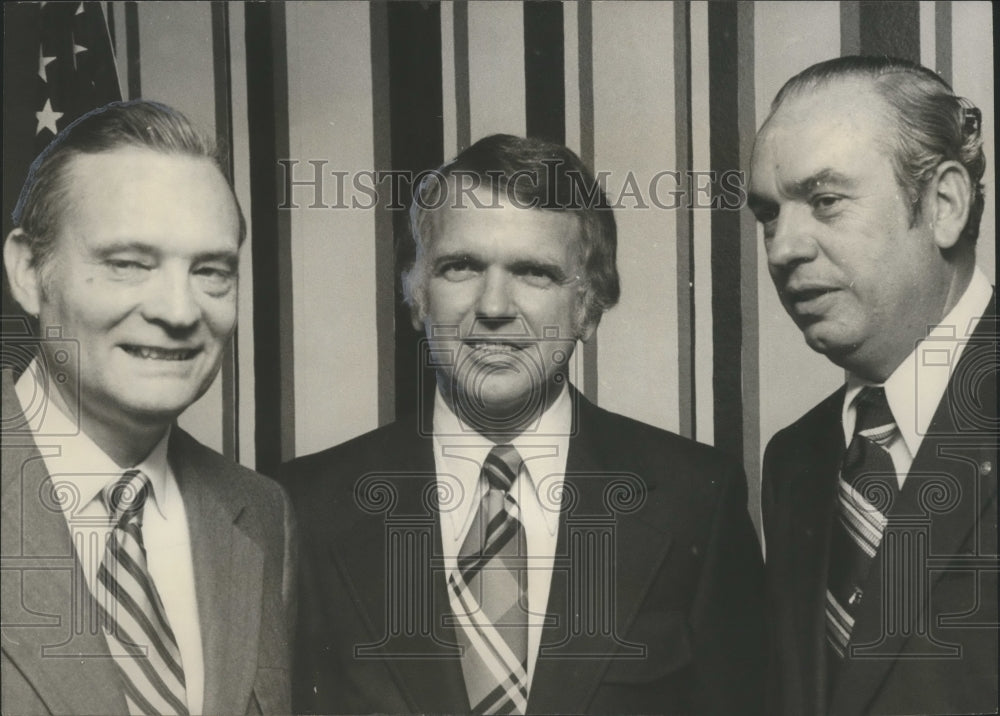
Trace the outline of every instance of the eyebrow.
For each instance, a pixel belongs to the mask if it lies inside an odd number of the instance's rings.
[[[804,198],[810,196],[819,186],[834,185],[850,189],[856,185],[856,181],[846,175],[831,168],[824,168],[807,177],[787,185],[784,193],[794,198]],[[753,211],[757,208],[770,206],[775,203],[772,199],[758,192],[750,191],[747,198],[747,205]]]
[[[136,252],[152,256],[157,256],[163,253],[161,248],[141,241],[129,241],[117,241],[96,247],[95,254],[101,258],[106,258],[120,252]],[[239,255],[237,251],[226,250],[199,252],[193,256],[193,263],[218,261],[225,263],[231,268],[237,267],[239,262]]]

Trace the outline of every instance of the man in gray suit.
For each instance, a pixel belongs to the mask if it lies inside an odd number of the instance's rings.
[[[13,217],[16,225],[3,246],[8,283],[16,301],[39,322],[39,335],[6,335],[4,345],[2,479],[2,709],[4,713],[285,713],[289,712],[289,640],[294,614],[294,529],[288,502],[279,485],[212,452],[176,426],[175,419],[209,388],[236,323],[238,252],[246,231],[242,215],[212,145],[177,111],[153,102],[137,101],[107,105],[68,126],[34,162]]]

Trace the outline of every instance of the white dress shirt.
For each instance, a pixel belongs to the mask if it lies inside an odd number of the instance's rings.
[[[187,703],[190,714],[201,714],[204,697],[204,665],[189,531],[185,509],[175,477],[167,459],[169,429],[146,458],[135,466],[120,467],[105,453],[51,400],[38,400],[46,388],[38,380],[40,368],[34,361],[18,380],[15,390],[57,494],[63,496],[60,505],[69,528],[84,577],[92,594],[96,594],[97,574],[112,527],[102,494],[105,487],[116,482],[127,468],[136,468],[150,478],[151,494],[143,511],[142,534],[147,557],[147,567],[163,603],[167,618],[178,643],[185,679]],[[29,409],[42,404],[44,409]]]
[[[977,267],[967,288],[957,303],[939,324],[929,330],[927,335],[886,380],[883,385],[889,406],[899,430],[887,447],[897,474],[898,487],[902,488],[912,463],[946,390],[953,371],[969,339],[990,301],[992,288],[986,275]],[[873,384],[848,372],[842,417],[845,445],[849,445],[853,435],[856,416],[855,399],[863,388]]]
[[[528,634],[528,684],[530,688],[537,658],[550,587],[557,542],[561,500],[572,421],[572,402],[565,388],[537,423],[510,441],[524,461],[524,466],[510,490],[519,507],[524,528],[529,562],[528,586],[529,629]],[[433,419],[433,443],[438,486],[444,562],[447,575],[457,568],[458,555],[488,485],[481,477],[481,469],[486,457],[495,444],[462,422],[437,391]],[[463,611],[457,596],[448,589],[451,606],[455,614]]]

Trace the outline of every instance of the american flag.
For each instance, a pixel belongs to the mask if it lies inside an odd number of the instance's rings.
[[[109,102],[122,99],[112,43],[104,8],[100,2],[35,2],[31,3],[4,3],[4,189],[3,193],[4,235],[13,227],[10,218],[32,159],[63,129],[78,116]],[[3,314],[17,310],[4,291]]]

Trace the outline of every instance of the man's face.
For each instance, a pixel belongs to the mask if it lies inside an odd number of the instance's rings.
[[[499,208],[486,208],[494,201],[485,189],[477,197],[486,207],[447,207],[435,212],[432,238],[424,259],[424,326],[430,343],[432,359],[437,362],[439,386],[458,414],[469,422],[510,428],[534,417],[561,392],[577,337],[588,337],[591,329],[583,325],[584,280],[582,276],[579,220],[571,213],[519,208],[501,200]]]
[[[39,270],[41,326],[62,328],[62,337],[79,342],[79,364],[64,390],[78,391],[84,415],[105,425],[168,423],[205,392],[218,371],[223,349],[235,326],[237,300],[238,215],[232,195],[222,175],[209,160],[161,153],[137,148],[125,148],[73,158],[68,173],[69,202],[63,209],[52,258]],[[67,394],[72,408],[74,395]]]
[[[753,153],[749,204],[763,227],[768,267],[783,304],[811,347],[837,363],[874,380],[883,380],[912,349],[916,340],[941,318],[940,286],[947,284],[945,263],[934,242],[926,211],[912,228],[908,196],[895,177],[887,143],[893,131],[890,110],[865,81],[843,79],[787,99],[759,133]]]

